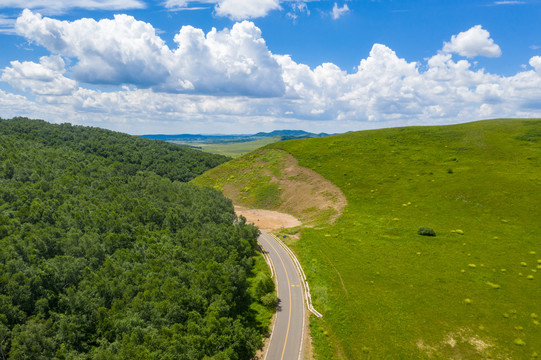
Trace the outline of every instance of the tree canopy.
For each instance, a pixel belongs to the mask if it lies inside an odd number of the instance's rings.
[[[10,134],[21,140],[25,140],[50,147],[63,147],[67,149],[95,155],[123,163],[134,172],[138,170],[148,170],[172,180],[187,182],[206,171],[230,159],[226,156],[211,154],[161,141],[148,139],[94,127],[75,126],[68,123],[58,125],[39,120],[33,120],[19,117],[8,120],[0,119],[0,134]]]
[[[235,217],[232,202],[213,189],[201,188],[174,180],[187,180],[203,169],[219,163],[223,158],[148,140],[99,129],[51,124],[26,119],[0,120],[0,359],[250,359],[261,344],[261,334],[250,318],[250,302],[247,277],[252,268],[258,229]]]

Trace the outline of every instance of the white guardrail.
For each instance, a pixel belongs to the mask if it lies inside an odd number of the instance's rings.
[[[300,263],[293,252],[289,249],[285,243],[276,236],[274,234],[270,234],[282,247],[288,254],[292,259],[301,277],[301,281],[303,284],[305,299],[307,306],[308,310],[316,316],[320,318],[324,316],[313,308],[311,297],[310,289],[304,272]]]

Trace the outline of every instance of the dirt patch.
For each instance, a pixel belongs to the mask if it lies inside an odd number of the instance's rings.
[[[422,339],[418,340],[416,344],[419,349],[426,354],[427,358],[476,358],[509,359],[508,355],[501,353],[501,349],[497,349],[495,345],[488,338],[482,339],[479,335],[474,333],[472,329],[460,329],[457,331],[448,333],[440,343],[434,344],[426,344]]]
[[[294,227],[303,224],[309,226],[316,223],[333,223],[342,213],[347,201],[344,195],[338,187],[331,182],[312,170],[298,165],[298,161],[290,154],[280,150],[268,150],[282,153],[279,168],[279,175],[263,168],[262,173],[270,178],[270,183],[277,183],[281,192],[279,204],[275,209],[281,213],[292,214],[293,219],[299,219],[300,222],[294,223],[291,219],[286,220],[283,215],[275,212],[266,212],[256,209],[254,210],[244,207],[242,215],[263,229],[274,230],[281,228]],[[233,200],[235,204],[240,204],[241,193],[239,183],[229,183],[223,185],[223,191],[225,195]]]
[[[275,211],[258,209],[249,209],[239,206],[235,206],[235,211],[238,216],[243,215],[247,220],[247,222],[252,223],[264,231],[272,231],[284,228],[289,228],[303,225],[298,219],[291,215]]]
[[[298,165],[298,161],[290,154],[286,153],[284,166],[282,170],[280,178],[273,177],[272,181],[278,183],[283,191],[281,196],[282,202],[280,206],[280,210],[288,213],[297,214],[304,222],[308,224],[313,221],[319,220],[323,220],[328,223],[333,223],[342,213],[347,201],[344,195],[339,188],[316,172],[312,170]]]

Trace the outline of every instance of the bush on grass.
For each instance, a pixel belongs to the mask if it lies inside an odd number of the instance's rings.
[[[435,231],[431,228],[430,227],[420,226],[417,232],[419,235],[426,236],[436,236],[436,235]]]

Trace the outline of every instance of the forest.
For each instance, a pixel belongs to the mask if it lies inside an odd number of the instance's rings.
[[[261,344],[261,330],[254,320],[250,305],[254,300],[250,294],[248,279],[252,270],[258,229],[235,216],[231,201],[213,189],[201,188],[184,182],[228,159],[156,141],[99,129],[18,118],[0,121],[0,359],[251,359]]]
[[[132,172],[148,170],[172,180],[187,182],[209,169],[229,160],[227,156],[218,156],[160,141],[157,141],[94,127],[74,126],[68,123],[57,125],[40,120],[33,120],[21,117],[8,120],[0,120],[0,134],[16,134],[17,138],[50,147],[63,147],[67,149],[100,156],[121,163]]]

